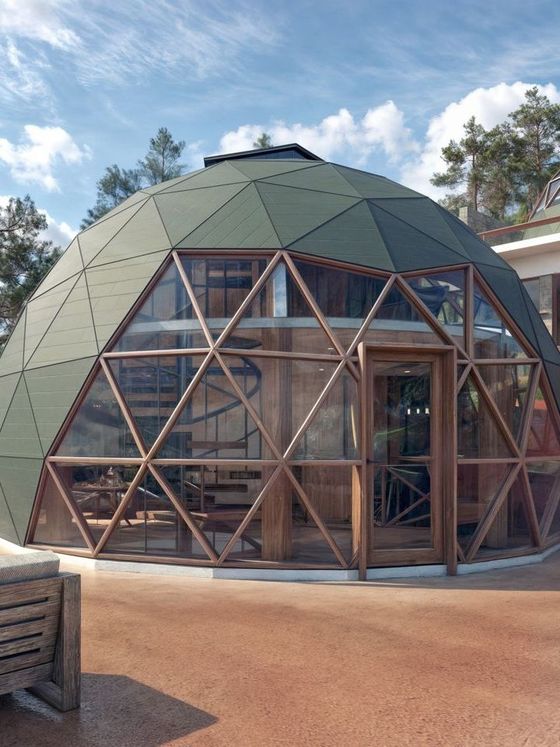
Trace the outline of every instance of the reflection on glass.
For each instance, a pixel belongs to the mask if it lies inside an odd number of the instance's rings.
[[[208,342],[203,332],[175,263],[171,262],[168,268],[127,326],[113,349],[117,351],[148,350],[183,348],[208,348]]]
[[[296,265],[307,287],[312,294],[325,317],[344,347],[348,348],[356,336],[361,325],[387,282],[386,278],[381,278],[326,266],[295,260]]]
[[[545,461],[541,462],[528,462],[527,465],[529,480],[537,517],[542,527],[542,523],[547,507],[556,503],[560,489],[560,462],[556,461]]]
[[[353,490],[359,493],[359,478],[356,466],[312,466],[297,466],[294,470],[311,504],[321,519],[347,561],[352,558],[352,496]],[[318,530],[305,511],[301,517],[298,510],[293,519],[294,547],[294,558],[300,560],[313,560],[317,562],[332,562],[333,556],[323,537],[317,535]],[[315,537],[315,542],[309,541],[312,533]],[[309,549],[314,546],[313,556]]]
[[[195,258],[183,255],[181,261],[194,292],[199,306],[215,340],[219,336],[232,316],[236,313],[266,267],[267,259],[235,259],[219,257],[205,258]]]
[[[337,364],[323,361],[315,361],[267,357],[241,357],[225,354],[223,359],[259,416],[268,432],[282,452],[286,450],[293,437],[315,404],[336,369]],[[259,386],[251,386],[251,380],[247,375],[252,372]]]
[[[78,409],[67,432],[57,451],[57,455],[79,457],[139,457],[140,455],[132,435],[107,379],[101,368]]]
[[[33,537],[33,542],[40,544],[88,549],[79,529],[67,506],[59,492],[50,474],[46,478],[40,505],[38,518]]]
[[[375,465],[372,514],[373,524],[373,539],[376,550],[404,548],[431,548],[433,544],[431,527],[432,523],[430,468],[428,464],[409,463],[404,461],[387,464]]]
[[[431,480],[430,475],[432,394],[431,363],[417,363],[375,361],[373,365],[373,457],[375,465],[374,474],[372,517],[373,523],[373,541],[376,550],[399,548],[432,548]]]
[[[304,432],[293,453],[292,459],[357,459],[359,452],[359,405],[357,384],[351,373],[344,369],[319,407],[309,426]]]
[[[531,418],[527,452],[527,456],[560,456],[560,443],[554,422],[551,416],[550,410],[542,388],[538,387],[536,394]]]
[[[523,492],[524,488],[520,476],[515,481],[504,502],[498,511],[476,555],[477,559],[491,557],[509,549],[524,547],[529,547],[533,544],[531,537]]]
[[[498,365],[479,365],[478,370],[496,405],[514,437],[519,439],[522,420],[532,369],[531,365],[511,364],[502,364]]]
[[[527,357],[526,353],[507,327],[499,313],[491,303],[477,281],[475,279],[474,284],[474,358],[520,358]]]
[[[506,464],[489,463],[480,464],[458,464],[457,496],[457,525],[458,541],[464,549],[468,546],[478,525],[485,515],[490,505],[493,501],[510,471],[512,465]]]
[[[243,349],[256,349],[331,354],[337,354],[332,342],[319,323],[312,310],[284,264],[279,263],[266,283],[247,310],[225,343],[225,347]]]
[[[465,270],[456,270],[443,273],[437,273],[410,278],[409,283],[419,298],[428,308],[448,333],[459,345],[464,346],[464,310],[465,288]]]
[[[465,458],[479,458],[508,457],[512,455],[503,435],[499,429],[486,402],[480,393],[473,380],[469,377],[459,393],[457,402],[458,456]]]
[[[271,456],[270,449],[245,406],[236,393],[219,364],[215,361],[206,371],[190,396],[173,428],[158,453],[159,458],[182,459],[188,458],[205,459],[265,459]],[[234,373],[243,379],[243,387],[249,400],[260,395],[261,388],[260,371],[250,360],[243,360],[242,365]]]
[[[398,287],[394,285],[388,293],[369,326],[363,338],[366,343],[408,343],[412,345],[421,344],[443,344],[442,340]]]
[[[125,496],[128,489],[137,472],[138,466],[128,466],[107,464],[101,465],[68,465],[58,464],[55,468],[89,527],[95,541],[99,540]],[[131,517],[130,510],[126,510],[121,522],[130,525]]]
[[[146,445],[151,447],[197,372],[206,356],[154,356],[143,358],[121,358],[108,360],[110,367]]]

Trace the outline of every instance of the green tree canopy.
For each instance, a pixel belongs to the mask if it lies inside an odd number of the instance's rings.
[[[176,142],[167,128],[163,127],[158,130],[156,136],[150,139],[148,151],[144,158],[138,161],[136,168],[128,169],[122,168],[116,164],[107,167],[103,175],[97,183],[97,198],[94,207],[87,210],[87,215],[80,224],[81,229],[86,228],[140,189],[163,182],[181,175],[187,167],[179,162],[185,146],[185,141]]]
[[[441,204],[457,207],[458,189],[465,194],[465,203],[502,220],[522,220],[530,214],[540,193],[550,178],[560,167],[560,105],[552,104],[544,94],[540,94],[536,86],[525,92],[524,102],[501,123],[488,131],[472,117],[463,125],[464,135],[459,142],[452,141],[440,151],[446,167],[445,171],[434,173],[431,180],[433,185],[450,187],[454,192],[445,196]]]
[[[253,142],[253,148],[257,149],[268,148],[273,147],[273,143],[270,134],[266,133],[267,132],[262,132],[260,136]]]
[[[39,212],[30,196],[26,194],[24,198],[10,198],[6,207],[0,209],[0,351],[5,343],[16,322],[23,303],[61,254],[60,248],[54,247],[51,241],[40,240],[39,234],[48,227],[45,215]]]

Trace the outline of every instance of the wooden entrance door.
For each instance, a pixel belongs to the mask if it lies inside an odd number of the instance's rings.
[[[368,566],[443,563],[445,558],[444,515],[451,497],[445,487],[451,484],[443,469],[450,469],[454,475],[453,459],[444,465],[444,457],[454,438],[449,426],[453,424],[453,382],[446,381],[453,373],[453,365],[445,365],[452,353],[445,351],[411,349],[389,350],[368,347],[366,355],[367,405],[367,467],[366,471]]]

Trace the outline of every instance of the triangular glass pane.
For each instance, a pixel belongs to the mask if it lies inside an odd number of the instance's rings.
[[[134,439],[103,370],[99,370],[75,414],[56,453],[60,456],[87,457],[141,457]]]
[[[328,266],[295,260],[295,264],[303,279],[333,331],[345,349],[348,349],[356,336],[364,320],[386,284],[387,279],[366,274],[362,274]]]
[[[554,461],[532,462],[526,464],[527,471],[532,494],[533,501],[538,520],[541,525],[547,507],[556,503],[560,489],[560,461]]]
[[[540,456],[544,457],[549,456],[560,457],[560,440],[552,417],[551,416],[550,404],[541,387],[537,388],[532,412],[530,415],[530,427],[527,450],[527,455],[536,457]]]
[[[200,367],[206,355],[196,356],[158,356],[110,359],[109,364],[121,391],[147,447],[151,447]]]
[[[353,494],[359,494],[357,467],[341,465],[329,466],[307,465],[303,466],[294,466],[292,470],[314,509],[317,513],[345,558],[349,562],[352,557],[352,508]],[[294,524],[294,533],[297,539],[298,532],[304,531]]]
[[[184,255],[181,260],[187,276],[191,284],[200,309],[215,340],[217,339],[231,318],[237,311],[267,266],[267,259],[232,259],[219,257],[205,258],[195,258]]]
[[[202,377],[186,404],[179,418],[158,453],[158,458],[187,459],[197,458],[204,459],[266,459],[271,458],[270,448],[241,400],[237,396],[220,365],[214,360]]]
[[[425,304],[448,334],[452,337],[457,344],[464,348],[465,270],[456,270],[443,273],[432,273],[406,279],[421,301]]]
[[[329,354],[337,354],[333,343],[322,328],[302,293],[297,286],[285,264],[279,263],[261,290],[224,343],[224,347]]]
[[[339,565],[337,557],[309,512],[298,492],[292,486],[292,515],[291,542],[289,560],[299,564],[308,563],[314,565]],[[287,485],[289,479],[285,478]]]
[[[290,541],[291,533],[291,491],[285,492],[286,485],[280,477],[272,478],[275,467],[264,467],[254,470],[233,470],[227,467],[214,468],[214,474],[210,473],[206,486],[208,497],[206,510],[208,518],[208,527],[212,529],[212,538],[216,551],[221,554],[268,481],[272,479],[263,502],[249,523],[228,553],[226,562],[231,564],[241,560],[258,560],[281,561],[286,559],[286,549]],[[206,515],[202,512],[203,521]]]
[[[301,437],[291,457],[293,459],[311,460],[316,459],[357,459],[359,452],[359,401],[356,381],[346,368],[339,376]]]
[[[240,387],[255,410],[280,451],[284,452],[336,369],[338,364],[328,362],[266,357],[241,357],[224,354],[223,359]]]
[[[458,363],[457,366],[457,382],[459,382],[467,366],[466,362],[465,364]]]
[[[488,462],[483,464],[463,464],[459,463],[457,481],[457,531],[458,541],[463,549],[467,548],[477,527],[483,519],[488,511],[511,468],[510,464],[500,464]]]
[[[115,465],[106,463],[101,465],[81,464],[56,464],[56,470],[61,480],[65,485],[68,493],[72,498],[77,509],[82,515],[95,542],[99,541],[137,472],[138,466]]]
[[[388,293],[362,339],[368,343],[406,343],[411,345],[420,344],[444,344],[443,340],[438,336],[430,325],[421,315],[395,283]]]
[[[524,488],[522,478],[518,475],[495,517],[476,554],[476,559],[483,559],[515,548],[526,547],[531,547],[533,543],[530,532],[524,495]]]
[[[512,453],[505,439],[497,425],[489,408],[479,391],[473,379],[469,376],[459,393],[457,406],[458,452],[459,458],[482,458],[511,457]]]
[[[59,492],[51,475],[48,473],[39,502],[39,514],[33,537],[32,543],[48,545],[80,548],[87,549],[87,545],[78,526],[66,504]]]
[[[534,367],[530,365],[505,363],[498,365],[478,365],[478,371],[513,436],[519,440],[523,414],[532,373]]]
[[[143,479],[130,498],[124,516],[112,533],[103,549],[103,553],[121,553],[158,556],[183,557],[209,560],[209,556],[177,510],[158,481],[150,472],[146,472]],[[158,468],[161,475],[167,482],[181,506],[188,511],[190,490],[188,486],[189,468],[174,466],[172,467]],[[201,527],[201,534],[206,537],[208,533]]]
[[[171,262],[169,266],[126,327],[112,349],[116,351],[128,351],[209,347],[208,343],[175,263]]]
[[[560,500],[556,507],[547,535],[543,539],[550,543],[551,538],[554,537],[558,540],[560,533]]]
[[[528,356],[506,325],[504,321],[475,278],[473,287],[474,297],[474,323],[473,327],[474,343],[474,358],[522,358]]]

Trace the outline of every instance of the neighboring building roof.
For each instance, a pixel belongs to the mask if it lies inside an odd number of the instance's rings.
[[[526,229],[523,234],[523,239],[531,239],[539,237],[546,236],[560,232],[560,171],[558,171],[548,183],[540,195],[536,205],[529,218],[529,222],[545,219],[558,216],[558,223],[548,223],[548,224]]]
[[[18,494],[16,526],[26,527],[43,459],[100,352],[125,318],[158,268],[174,248],[229,251],[284,248],[307,255],[339,260],[370,268],[401,272],[474,263],[526,337],[543,358],[560,402],[560,355],[515,272],[462,222],[427,197],[383,177],[313,158],[281,159],[249,157],[221,161],[201,170],[138,192],[77,236],[28,301],[0,359],[0,493]]]

